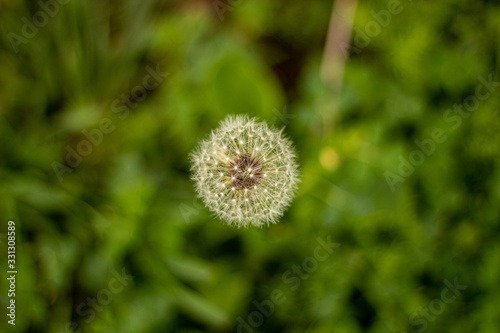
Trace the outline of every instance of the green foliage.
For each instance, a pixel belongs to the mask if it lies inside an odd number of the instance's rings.
[[[500,324],[499,249],[500,155],[498,64],[500,8],[491,1],[401,1],[401,10],[369,35],[367,45],[356,42],[391,1],[357,2],[350,56],[346,63],[340,95],[323,82],[320,72],[332,6],[331,1],[220,1],[225,9],[221,20],[213,1],[68,1],[57,5],[57,10],[26,36],[23,17],[32,23],[43,7],[36,1],[0,0],[0,174],[1,260],[0,305],[7,307],[7,221],[15,220],[17,241],[16,332],[115,332],[337,332],[496,332]],[[297,145],[302,181],[297,197],[279,224],[260,229],[233,229],[214,219],[196,198],[189,176],[189,152],[228,114],[249,114],[280,127]],[[442,294],[456,278],[465,287],[451,302],[444,302]],[[339,245],[331,254],[317,248],[329,240]],[[0,331],[14,331],[3,314]],[[472,111],[465,110],[473,95],[478,100]],[[98,298],[96,309],[88,300]],[[430,308],[431,320],[422,311]],[[462,114],[452,110],[462,105]],[[252,326],[261,316],[262,324]],[[308,266],[313,257],[317,266]]]

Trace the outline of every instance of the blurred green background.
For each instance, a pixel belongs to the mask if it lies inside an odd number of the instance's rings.
[[[318,1],[278,0],[102,1],[54,0],[30,1],[0,0],[0,203],[1,231],[0,332],[300,332],[323,333],[392,332],[500,332],[500,177],[499,160],[500,142],[499,87],[500,7],[488,0],[396,1]],[[189,153],[228,114],[247,113],[280,128],[296,143],[303,180],[293,204],[278,224],[260,229],[234,229],[215,219],[195,196],[189,173]],[[16,221],[17,249],[16,326],[7,325],[7,221]],[[324,53],[331,18],[352,30],[349,55],[341,43]],[[317,260],[317,249],[321,242],[335,242],[336,248],[323,260]],[[354,25],[350,28],[348,11],[332,15],[333,7],[355,9]],[[335,62],[341,59],[330,73],[321,70]],[[271,297],[280,293],[279,305]]]

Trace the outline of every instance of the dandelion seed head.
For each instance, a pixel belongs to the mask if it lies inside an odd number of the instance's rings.
[[[191,171],[197,193],[209,209],[219,218],[230,224],[238,227],[261,226],[276,223],[290,204],[295,194],[299,180],[299,173],[294,149],[290,140],[284,137],[282,131],[270,128],[265,124],[247,116],[228,116],[208,138],[201,141],[198,148],[191,155],[192,166]],[[219,176],[213,178],[214,172]]]

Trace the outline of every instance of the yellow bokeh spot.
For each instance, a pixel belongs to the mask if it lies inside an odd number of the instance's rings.
[[[337,152],[337,151],[330,147],[325,147],[327,148],[322,149],[319,158],[321,165],[327,170],[332,171],[336,169],[338,167],[339,163],[339,156]]]

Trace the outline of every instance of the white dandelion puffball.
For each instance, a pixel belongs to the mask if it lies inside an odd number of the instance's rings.
[[[295,151],[290,140],[284,137],[281,131],[268,127],[266,123],[258,121],[254,118],[238,115],[230,115],[213,131],[208,139],[201,141],[200,146],[191,154],[192,164],[192,176],[198,196],[202,199],[207,207],[219,218],[236,227],[259,226],[277,222],[293,199],[299,181],[299,174]]]

